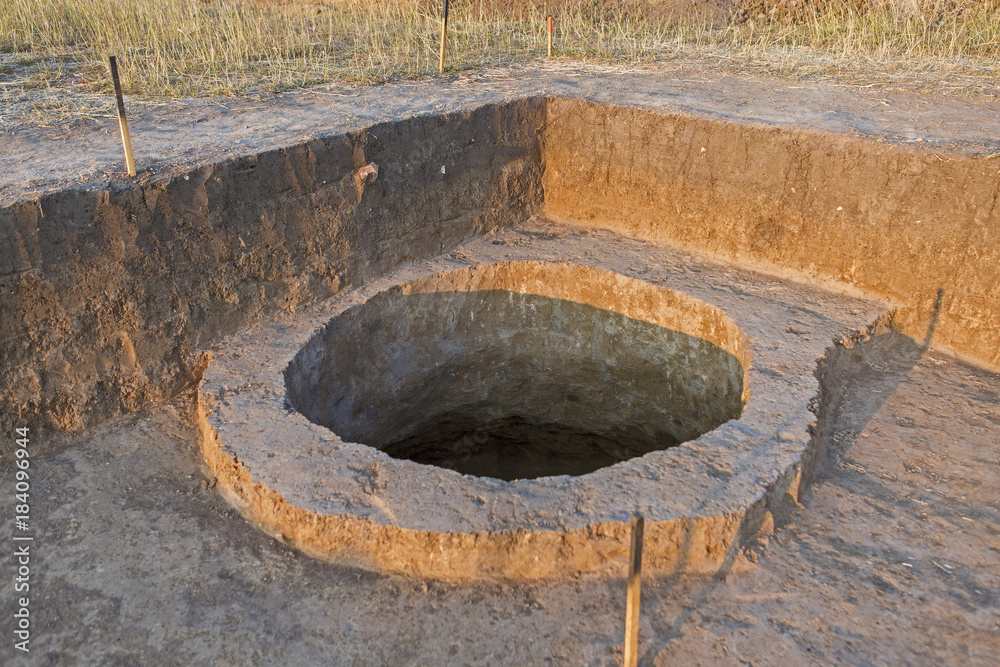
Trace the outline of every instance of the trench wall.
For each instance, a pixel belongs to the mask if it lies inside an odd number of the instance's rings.
[[[699,119],[634,108],[602,105],[576,100],[549,100],[543,149],[546,216],[557,221],[612,230],[625,235],[673,245],[779,272],[829,279],[887,299],[899,305],[894,323],[905,333],[924,343],[932,330],[934,344],[952,349],[992,370],[1000,365],[1000,159],[947,156],[843,136]]]
[[[836,135],[733,123],[564,99],[530,99],[466,112],[399,121],[122,186],[62,191],[0,207],[0,428],[78,429],[112,416],[144,408],[182,389],[195,378],[199,349],[255,321],[359,285],[407,261],[434,255],[489,229],[516,224],[538,210],[552,219],[678,246],[780,273],[831,280],[898,303],[895,324],[921,343],[933,329],[933,341],[994,370],[1000,362],[1000,159],[953,157]],[[377,179],[367,181],[359,170],[370,161],[380,166]]]
[[[212,341],[264,317],[286,311],[365,282],[409,260],[431,256],[490,229],[523,221],[542,202],[539,130],[544,118],[544,100],[528,100],[448,115],[414,118],[210,165],[141,184],[89,190],[67,190],[0,208],[0,432],[24,425],[42,429],[72,430],[151,405],[191,383],[198,363],[197,351],[209,347]],[[366,179],[360,169],[369,162],[379,165],[378,177]]]

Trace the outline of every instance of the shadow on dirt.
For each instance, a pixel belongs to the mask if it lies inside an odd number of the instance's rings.
[[[868,331],[830,347],[815,372],[820,384],[813,437],[817,443],[813,460],[803,462],[805,494],[813,484],[838,483],[838,468],[851,467],[849,452],[866,426],[879,411],[898,385],[904,382],[930,346],[944,291],[939,290],[927,334],[923,342],[918,342],[892,328],[890,320],[877,323]],[[655,595],[660,599],[679,594],[691,597],[669,622],[655,629],[655,636],[644,652],[639,665],[652,665],[656,657],[684,635],[683,628],[690,618],[702,607],[728,575],[747,544],[737,541],[730,547],[720,569],[703,584],[678,572],[658,582]],[[786,516],[775,516],[779,526],[788,520]]]

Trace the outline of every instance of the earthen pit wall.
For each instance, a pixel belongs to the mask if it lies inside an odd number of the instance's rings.
[[[207,420],[205,407],[200,397],[195,422],[207,466],[217,480],[220,493],[245,516],[250,518],[271,536],[315,558],[369,570],[453,581],[479,580],[484,578],[541,579],[561,577],[605,566],[615,568],[628,556],[628,523],[611,522],[571,531],[541,530],[481,531],[473,533],[421,531],[380,524],[367,518],[345,515],[322,515],[290,504],[282,495],[253,480],[249,471],[225,452]],[[646,527],[644,569],[662,575],[684,572],[716,574],[742,545],[772,520],[771,516],[787,512],[788,499],[797,497],[800,474],[792,473],[767,488],[762,498],[743,511],[721,516],[697,516],[659,522]]]
[[[778,272],[829,279],[901,304],[894,320],[903,332],[922,342],[934,321],[933,344],[952,349],[985,368],[1000,369],[1000,158],[966,158],[902,148],[845,136],[708,120],[636,108],[604,105],[579,100],[553,99],[548,102],[543,148],[546,217],[562,222],[607,229],[636,238],[651,240]]]
[[[196,351],[256,320],[364,283],[408,261],[431,256],[485,231],[522,221],[541,204],[539,129],[543,120],[544,100],[530,99],[458,113],[404,120],[169,175],[142,183],[88,190],[66,190],[0,208],[0,429],[8,433],[14,425],[69,431],[151,405],[193,381],[197,364]],[[366,183],[358,170],[370,161],[380,166],[377,179]]]
[[[466,532],[431,532],[381,524],[368,518],[346,515],[323,515],[291,504],[279,493],[254,480],[249,470],[226,452],[213,428],[209,425],[203,397],[199,394],[195,421],[202,452],[221,493],[233,506],[273,537],[315,558],[374,571],[455,581],[481,580],[485,578],[516,579],[547,579],[604,568],[616,570],[628,554],[628,522],[609,522],[568,531],[536,529]],[[797,465],[766,487],[758,500],[729,514],[693,516],[649,523],[644,538],[644,570],[660,576],[694,573],[713,575],[726,570],[739,548],[754,536],[771,531],[775,517],[783,517],[798,502],[802,473]]]
[[[191,381],[197,350],[253,321],[360,284],[409,259],[427,256],[491,228],[521,221],[544,202],[544,212],[556,220],[604,228],[775,270],[830,279],[903,303],[895,323],[921,341],[939,305],[933,340],[993,369],[1000,367],[1000,177],[1000,160],[937,155],[841,136],[731,123],[562,99],[533,99],[466,112],[405,120],[122,186],[62,191],[0,207],[0,429],[18,425],[71,430],[153,404]],[[370,161],[383,170],[373,183],[361,183],[357,170]]]

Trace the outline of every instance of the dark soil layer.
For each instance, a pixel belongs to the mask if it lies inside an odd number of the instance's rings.
[[[138,410],[177,392],[193,379],[197,352],[215,339],[271,314],[286,311],[364,282],[412,259],[433,255],[481,232],[521,220],[540,203],[540,163],[536,129],[542,124],[544,104],[530,100],[441,117],[424,117],[370,128],[127,185],[94,190],[68,190],[0,208],[0,430],[22,425],[61,430],[75,430],[120,413]],[[369,162],[381,166],[377,177],[364,177],[360,171]]]

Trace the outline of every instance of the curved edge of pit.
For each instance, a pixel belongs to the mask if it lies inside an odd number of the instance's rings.
[[[209,420],[210,411],[200,390],[197,397],[196,426],[204,460],[222,495],[244,515],[270,535],[312,557],[373,571],[448,580],[467,580],[489,578],[532,579],[555,578],[619,566],[629,552],[629,517],[562,529],[552,527],[462,531],[421,530],[378,522],[369,517],[321,513],[296,505],[255,477],[235,453],[229,453]],[[797,506],[822,454],[814,417],[807,427],[809,435],[779,458],[785,462],[764,479],[755,493],[745,501],[725,507],[702,507],[700,512],[660,520],[647,518],[645,542],[645,565],[648,572],[661,575],[686,573],[715,574],[730,566],[742,547],[759,535],[769,533],[780,518]],[[892,312],[888,312],[865,328],[846,332],[825,349],[829,350],[892,329]],[[815,373],[819,388],[809,410],[821,412],[825,393],[818,368]]]

